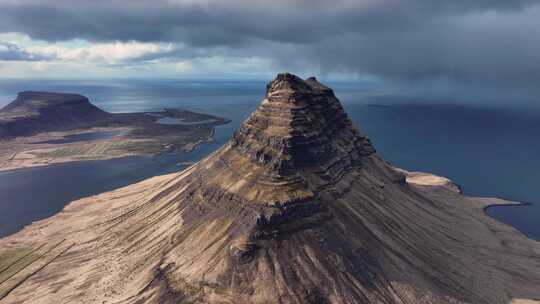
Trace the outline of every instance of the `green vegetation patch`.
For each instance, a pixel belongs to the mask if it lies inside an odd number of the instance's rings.
[[[0,274],[2,274],[7,267],[8,267],[21,258],[27,255],[32,252],[32,248],[16,248],[12,249],[4,250],[0,251]]]
[[[121,140],[123,141],[118,141],[94,143],[75,145],[71,145],[58,148],[50,152],[45,152],[33,153],[40,158],[65,158],[70,157],[74,158],[105,157],[118,156],[123,154],[136,152],[139,153],[153,153],[158,152],[160,148],[159,143],[152,141],[139,141]]]
[[[190,130],[185,130],[170,134],[166,133],[162,135],[151,136],[151,138],[135,140],[131,139],[96,142],[64,145],[50,151],[30,152],[39,158],[69,158],[83,160],[117,157],[129,154],[135,154],[152,155],[161,153],[167,150],[166,147],[172,146],[178,149],[189,143],[203,142],[210,138],[213,134],[213,128],[205,127],[197,127]]]
[[[10,278],[14,276],[40,257],[39,248],[35,250],[32,248],[14,248],[0,251],[0,299],[8,287],[6,283]]]

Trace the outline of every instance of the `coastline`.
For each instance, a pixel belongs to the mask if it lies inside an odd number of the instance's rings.
[[[43,160],[41,159],[31,159],[27,162],[21,162],[16,165],[9,165],[0,167],[0,172],[7,172],[24,169],[36,168],[75,162],[96,161],[101,161],[125,158],[128,157],[146,157],[144,156],[155,157],[163,153],[177,153],[177,154],[193,152],[196,148],[207,141],[197,140],[199,141],[186,143],[182,148],[169,152],[165,150],[159,153],[126,153],[106,156],[84,157],[72,157],[52,159]]]
[[[190,153],[200,145],[214,140],[215,128],[220,125],[228,123],[228,119],[223,122],[207,125],[188,134],[182,135],[178,138],[133,138],[127,135],[133,128],[118,127],[98,128],[93,128],[68,132],[56,132],[44,133],[28,138],[18,138],[8,141],[0,142],[0,150],[3,145],[14,151],[8,151],[4,156],[0,155],[0,172],[29,168],[48,166],[58,164],[81,161],[91,161],[108,160],[134,156],[155,156],[165,153]],[[61,140],[74,135],[90,134],[96,132],[124,132],[120,135],[105,139],[99,139],[60,144],[44,143],[48,141]],[[60,155],[64,150],[74,154],[72,155]],[[205,132],[208,128],[207,134],[195,135],[195,132]]]
[[[130,156],[155,155],[170,152],[181,151],[190,152],[199,144],[212,139],[215,126],[231,123],[229,119],[209,114],[200,113],[179,109],[168,108],[154,112],[109,113],[91,104],[87,98],[81,95],[73,94],[28,91],[19,93],[16,99],[0,110],[0,171],[4,171],[77,161],[96,160],[106,160]],[[56,111],[48,111],[58,103],[64,105]],[[39,104],[34,101],[42,100]]]
[[[506,226],[510,227],[528,239],[538,242],[540,241],[532,238],[526,235],[513,226],[497,219],[487,213],[488,209],[496,207],[524,207],[533,205],[533,203],[527,202],[520,202],[498,197],[483,197],[469,196],[461,192],[461,187],[446,177],[423,172],[411,171],[407,171],[397,167],[392,167],[406,176],[406,180],[408,184],[424,187],[442,188],[459,194],[479,207],[482,211],[484,215]],[[0,168],[0,173],[46,166],[52,166],[70,162],[77,162],[96,161],[127,158],[128,157],[154,157],[158,155],[135,155],[128,155],[106,159],[92,159],[84,160],[76,159],[69,161],[52,163],[41,166],[40,165],[4,170]],[[189,167],[174,173],[169,173],[162,175],[157,175],[135,183],[124,186],[114,190],[101,193],[88,197],[87,198],[130,187],[140,183],[144,183],[149,180],[159,177],[172,176],[177,174],[181,175],[197,162],[180,162],[179,164],[187,165]],[[63,212],[71,204],[80,200],[86,199],[82,198],[75,201],[72,201],[65,205],[62,210],[48,217],[31,223],[26,225],[24,229],[33,225],[38,222],[45,221]],[[199,141],[193,144],[193,148],[189,150],[179,150],[173,153],[188,153],[192,152],[202,144],[211,142],[210,138],[205,141]],[[10,237],[18,232],[0,238],[1,239]]]
[[[498,203],[488,205],[483,208],[487,215],[487,210],[494,207],[521,207],[532,206],[533,204],[534,203],[526,202],[519,202],[508,200],[503,198],[499,198],[499,199],[507,201],[509,203],[504,203],[496,204]]]
[[[512,207],[514,208],[531,207],[535,205],[535,203],[527,202],[520,202],[509,200],[502,198],[496,198],[499,202],[494,203],[492,202],[488,204],[483,207],[483,211],[485,215],[495,220],[511,227],[519,233],[532,240],[540,243],[540,237],[533,233],[523,231],[512,223],[508,222],[493,215],[489,213],[489,209],[490,210],[500,207]]]
[[[524,207],[531,206],[535,203],[525,202],[520,202],[505,198],[499,197],[482,197],[470,196],[462,192],[462,187],[446,177],[423,172],[409,171],[400,168],[394,167],[399,172],[405,174],[407,182],[412,184],[430,187],[441,187],[460,194],[465,198],[471,201],[471,203],[479,205],[478,207],[481,208],[484,215],[498,222],[511,228],[528,239],[536,242],[540,242],[540,239],[536,239],[528,235],[521,231],[516,227],[510,224],[500,220],[494,217],[488,213],[488,209],[498,207]]]

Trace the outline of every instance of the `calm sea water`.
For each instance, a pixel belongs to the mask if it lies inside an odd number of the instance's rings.
[[[367,82],[330,83],[354,122],[369,136],[383,158],[402,168],[430,172],[449,177],[462,186],[467,195],[498,196],[524,202],[540,203],[540,189],[537,184],[540,179],[540,143],[537,139],[540,132],[540,112],[535,109],[490,107],[443,103],[439,100],[413,100],[401,96],[397,93],[385,94]],[[161,80],[157,81],[0,81],[0,107],[13,99],[19,90],[44,90],[79,93],[88,96],[95,105],[112,112],[155,111],[165,108],[180,108],[223,116],[233,120],[230,124],[217,128],[214,143],[202,145],[192,153],[157,157],[133,157],[114,160],[69,163],[46,167],[0,172],[0,236],[10,235],[33,221],[53,215],[74,199],[114,189],[152,176],[182,169],[178,162],[199,160],[225,142],[244,119],[256,108],[264,94],[265,81],[184,81]],[[515,227],[530,237],[540,239],[540,204],[524,207],[499,207],[487,209],[490,215]]]

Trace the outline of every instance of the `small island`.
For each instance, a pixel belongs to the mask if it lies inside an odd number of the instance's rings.
[[[194,149],[198,144],[212,140],[215,126],[228,123],[228,119],[211,115],[176,109],[167,109],[157,112],[119,113],[109,113],[92,104],[87,97],[78,94],[26,91],[18,94],[17,98],[0,110],[0,171],[80,160],[98,160],[137,155],[154,155],[173,152],[188,152]]]

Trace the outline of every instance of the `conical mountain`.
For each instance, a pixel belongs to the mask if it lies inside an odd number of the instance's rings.
[[[39,254],[29,265],[0,284],[0,295],[9,303],[218,303],[508,303],[516,299],[540,299],[540,245],[483,214],[483,207],[502,200],[464,197],[449,180],[427,174],[411,173],[394,168],[379,158],[368,139],[354,127],[331,90],[313,78],[303,80],[291,74],[281,74],[269,84],[262,104],[243,124],[229,142],[203,160],[182,172],[153,178],[137,184],[72,203],[60,214],[32,225],[16,235],[0,240],[0,246],[13,249],[30,248]]]
[[[355,167],[361,166],[362,158],[375,152],[368,139],[360,134],[354,127],[331,90],[311,78],[305,81],[291,74],[280,74],[268,85],[265,99],[260,106],[242,125],[229,142],[214,156],[202,162],[210,166],[205,171],[209,174],[203,178],[207,184],[212,184],[221,189],[226,188],[228,193],[233,193],[241,199],[259,204],[285,203],[311,199],[315,193],[311,191],[330,183],[334,179],[338,179],[347,171]]]

